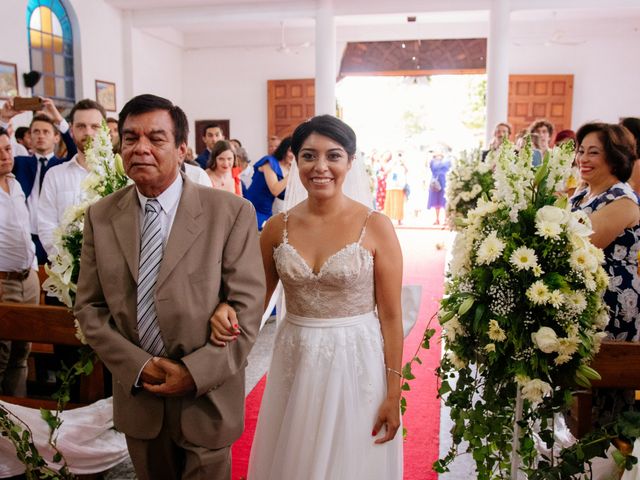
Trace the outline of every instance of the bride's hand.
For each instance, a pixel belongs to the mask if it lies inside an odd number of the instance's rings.
[[[224,347],[229,342],[234,341],[241,332],[238,323],[235,310],[230,306],[222,301],[217,307],[210,319],[211,329],[210,342],[215,345]]]
[[[384,424],[386,427],[384,436],[375,440],[375,444],[381,444],[391,440],[394,438],[400,426],[400,413],[399,400],[397,399],[387,397],[382,404],[378,412],[376,422],[373,428],[372,436],[376,436],[380,432]]]

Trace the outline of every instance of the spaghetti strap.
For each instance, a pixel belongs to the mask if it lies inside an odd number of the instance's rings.
[[[357,244],[360,245],[365,236],[367,224],[369,219],[371,216],[375,211],[371,209],[370,209],[365,220],[360,236],[358,240]]]
[[[283,213],[282,211],[283,216],[284,226],[282,235],[283,243],[286,244],[288,243],[287,220],[288,222],[288,211],[284,211]]]

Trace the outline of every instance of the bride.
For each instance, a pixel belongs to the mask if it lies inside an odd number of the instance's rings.
[[[353,163],[356,147],[356,136],[352,129],[336,117],[325,115],[315,117],[297,127],[293,135],[291,147],[297,161],[300,181],[308,195],[307,199],[267,222],[261,236],[261,247],[267,280],[267,302],[280,279],[285,289],[286,317],[279,326],[249,463],[248,480],[347,479],[356,478],[398,480],[402,479],[402,435],[397,433],[400,426],[401,366],[403,334],[401,304],[402,258],[399,242],[389,219],[345,195],[342,186]],[[242,333],[229,306],[227,311],[220,309],[212,319],[212,341],[221,347]]]

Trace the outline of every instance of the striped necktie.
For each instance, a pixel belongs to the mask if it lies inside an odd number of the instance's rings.
[[[140,340],[140,346],[150,354],[156,356],[164,356],[165,352],[163,341],[160,333],[154,301],[154,293],[163,253],[163,242],[160,218],[161,207],[157,199],[148,199],[145,205],[145,213],[141,238],[141,244],[137,294],[137,315],[138,333]]]

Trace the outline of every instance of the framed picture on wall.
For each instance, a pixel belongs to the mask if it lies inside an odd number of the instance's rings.
[[[16,64],[0,61],[0,99],[7,99],[18,95],[17,69]]]
[[[96,101],[104,107],[106,111],[117,112],[116,99],[116,87],[115,83],[101,80],[95,80],[96,96]]]

